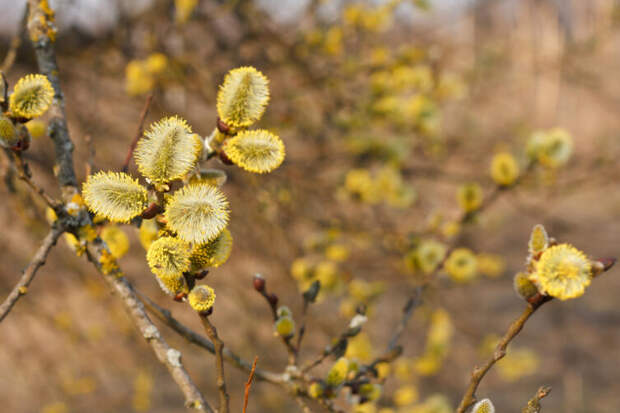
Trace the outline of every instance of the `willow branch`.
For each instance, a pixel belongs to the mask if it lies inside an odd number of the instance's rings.
[[[215,348],[216,364],[217,384],[220,397],[218,413],[229,413],[229,396],[226,389],[223,352],[224,344],[217,334],[217,330],[213,324],[209,321],[209,315],[205,314],[200,314],[200,318],[206,333],[213,343]]]
[[[132,285],[117,268],[106,275],[101,263],[102,254],[106,251],[102,243],[96,241],[87,246],[86,252],[88,258],[100,272],[106,282],[119,296],[132,320],[152,349],[159,361],[165,366],[185,397],[185,407],[193,408],[201,412],[215,413],[205,400],[185,369],[181,361],[181,353],[175,349],[170,347],[148,316],[144,307]]]
[[[66,198],[70,198],[77,189],[77,181],[74,169],[72,155],[74,146],[70,138],[66,120],[64,96],[60,84],[59,72],[54,47],[54,42],[56,30],[54,23],[54,13],[49,7],[47,1],[33,0],[28,0],[28,9],[27,30],[36,55],[39,71],[48,78],[54,90],[54,99],[48,112],[50,115],[48,131],[54,145],[56,164],[54,170],[60,186]]]
[[[32,260],[27,266],[18,282],[14,287],[9,295],[0,306],[0,322],[6,317],[21,296],[26,295],[28,287],[36,275],[38,269],[44,265],[47,257],[52,248],[56,243],[58,239],[64,231],[62,228],[54,226],[44,239]]]
[[[504,335],[500,340],[493,354],[485,363],[482,367],[475,367],[472,372],[470,382],[468,387],[456,411],[458,413],[465,413],[468,408],[476,401],[475,397],[475,393],[481,381],[494,364],[505,356],[507,347],[512,340],[516,337],[523,328],[527,321],[540,306],[552,298],[538,294],[531,301],[516,320],[513,321]]]
[[[145,295],[136,290],[147,310],[174,331],[189,342],[202,348],[215,355],[215,349],[213,343],[203,336],[195,332],[173,317],[170,311],[158,305]],[[252,364],[242,358],[224,346],[223,353],[225,360],[235,367],[246,372],[250,372],[252,368]],[[284,384],[286,381],[283,375],[259,369],[255,369],[255,377],[260,380],[275,384]]]

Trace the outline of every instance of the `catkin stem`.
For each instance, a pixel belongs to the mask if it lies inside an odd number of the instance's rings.
[[[215,326],[210,321],[207,315],[200,315],[206,334],[213,343],[215,348],[216,362],[217,385],[219,390],[220,398],[218,413],[229,413],[229,397],[226,388],[224,369],[224,361],[223,352],[224,344],[218,335]]]

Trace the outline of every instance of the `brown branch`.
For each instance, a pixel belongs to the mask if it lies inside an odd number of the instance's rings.
[[[50,208],[55,209],[60,205],[60,202],[47,194],[43,188],[34,183],[32,179],[32,175],[28,165],[23,159],[20,153],[14,153],[14,158],[17,165],[18,174],[20,179],[26,183],[31,189],[43,199]]]
[[[551,297],[537,294],[530,302],[519,317],[513,321],[504,335],[500,340],[493,354],[485,363],[482,367],[475,367],[472,372],[471,376],[470,383],[456,411],[458,413],[465,413],[468,408],[476,401],[475,393],[481,381],[494,364],[506,355],[507,346],[522,329],[526,322],[537,309],[543,304],[551,299]]]
[[[215,326],[210,322],[208,314],[200,314],[200,318],[206,333],[213,343],[215,348],[216,364],[217,384],[220,397],[218,413],[229,413],[229,397],[226,388],[223,351],[224,345],[217,333]]]
[[[132,320],[152,349],[159,361],[166,366],[170,374],[184,395],[186,407],[195,409],[202,412],[215,413],[205,400],[185,369],[181,361],[181,353],[170,347],[148,316],[144,307],[132,285],[123,275],[121,271],[117,268],[105,274],[102,264],[102,254],[109,255],[102,242],[98,240],[87,245],[86,251],[87,257],[99,271],[108,285],[118,294]]]
[[[138,141],[143,133],[144,123],[153,99],[153,95],[149,94],[145,102],[144,106],[140,115],[138,127],[130,146],[126,156],[121,171],[127,173],[131,159],[136,146]]]
[[[39,70],[42,74],[46,75],[54,90],[54,97],[53,102],[48,112],[50,116],[49,123],[49,134],[54,144],[56,164],[54,170],[64,197],[68,201],[77,191],[77,183],[72,156],[74,146],[70,138],[66,120],[64,96],[60,85],[59,70],[56,60],[54,45],[56,30],[54,23],[54,13],[50,8],[47,1],[33,0],[28,0],[28,11],[27,27],[30,39],[35,51]]]
[[[0,322],[6,317],[20,297],[26,294],[28,287],[36,275],[39,268],[44,265],[47,257],[50,251],[64,231],[59,227],[53,227],[43,241],[32,260],[27,266],[18,282],[14,287],[9,295],[0,306]]]
[[[195,332],[183,324],[173,317],[168,309],[162,308],[145,295],[136,290],[136,292],[143,302],[147,310],[174,331],[189,342],[202,348],[215,355],[215,349],[213,343],[203,336]],[[239,369],[247,372],[251,371],[252,367],[251,363],[243,359],[226,347],[223,350],[223,355],[227,362]],[[287,382],[283,375],[259,369],[255,369],[255,377],[260,380],[275,384],[283,384]]]
[[[527,406],[522,409],[522,413],[538,413],[541,411],[542,407],[539,402],[551,392],[551,386],[543,386],[538,389],[536,393],[528,402]]]
[[[249,394],[250,390],[253,380],[257,362],[258,360],[258,356],[255,356],[251,370],[247,381],[245,385],[244,392],[244,401],[243,406],[242,413],[246,413],[249,398]]]

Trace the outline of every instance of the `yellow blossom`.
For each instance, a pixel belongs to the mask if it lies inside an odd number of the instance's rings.
[[[30,119],[43,115],[48,109],[52,103],[54,96],[54,90],[46,76],[38,74],[33,75],[31,74],[20,79],[15,86],[13,92],[10,97],[9,102],[10,110],[14,116]]]
[[[165,118],[151,125],[137,144],[134,155],[136,163],[140,172],[151,181],[159,184],[166,183],[184,177],[196,164],[201,152],[202,144],[198,135],[192,133],[191,129],[186,121],[176,116]]]
[[[216,296],[213,289],[206,285],[201,285],[194,287],[188,295],[188,300],[190,305],[195,311],[202,312],[208,311],[214,304]]]
[[[246,127],[252,124],[261,118],[263,114],[269,99],[268,79],[259,71],[253,67],[241,67],[231,70],[225,77],[224,82],[220,87],[217,98],[217,109],[219,116],[223,122],[232,127]]]
[[[539,289],[544,293],[553,297],[563,300],[579,297],[585,292],[585,288],[591,283],[591,264],[583,252],[580,251],[568,244],[560,244],[549,248],[544,251],[536,265],[535,273],[530,276],[531,280],[538,285]]]
[[[454,281],[461,282],[468,282],[475,278],[477,274],[477,263],[476,258],[472,251],[466,248],[457,248],[449,256],[444,265],[444,269]]]
[[[174,193],[166,208],[165,215],[170,229],[178,234],[180,238],[188,242],[204,243],[216,238],[227,225],[229,214],[228,203],[223,193],[218,189],[205,184],[195,184],[186,186]]]
[[[493,157],[490,169],[492,179],[500,186],[509,186],[515,183],[519,175],[519,167],[514,157],[509,153],[503,152],[497,154]]]
[[[89,176],[83,186],[82,190],[85,203],[92,212],[99,214],[114,222],[128,222],[133,218],[142,213],[147,208],[147,193],[146,189],[128,175],[123,173],[107,172],[100,172]]]
[[[280,166],[284,159],[285,155],[285,150],[284,145],[279,137],[266,130],[240,131],[236,136],[228,140],[225,145],[224,150],[226,154],[234,164],[250,172],[259,173],[265,173],[273,171]]]
[[[475,183],[469,183],[463,185],[459,187],[457,194],[457,199],[460,206],[466,213],[472,212],[478,209],[482,204],[482,191],[479,185]]]

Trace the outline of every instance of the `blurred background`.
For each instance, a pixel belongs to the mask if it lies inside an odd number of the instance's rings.
[[[178,113],[203,137],[215,126],[217,89],[228,69],[246,65],[257,67],[270,79],[271,102],[259,126],[276,131],[287,147],[285,164],[269,175],[253,175],[235,167],[210,162],[229,174],[224,190],[231,204],[234,245],[230,260],[208,276],[219,297],[213,318],[224,342],[248,360],[258,355],[261,368],[283,371],[287,353],[273,332],[270,310],[251,286],[252,274],[261,272],[281,301],[299,315],[302,292],[316,278],[326,287],[310,310],[302,361],[311,360],[345,328],[358,305],[367,305],[369,321],[348,349],[348,356],[368,361],[385,349],[410,292],[426,279],[414,256],[421,243],[430,240],[471,249],[476,258],[476,276],[464,282],[441,271],[433,279],[403,338],[404,357],[393,366],[376,409],[391,408],[398,412],[439,413],[455,408],[465,388],[471,368],[485,358],[495,339],[525,305],[513,292],[512,276],[523,269],[531,227],[540,222],[557,240],[569,242],[594,257],[618,256],[620,100],[620,2],[613,0],[412,0],[390,1],[244,0],[219,1],[203,0],[54,0],[60,30],[56,44],[78,177],[83,181],[89,161],[95,170],[120,170],[147,95],[155,95],[146,123]],[[0,402],[5,412],[183,412],[181,393],[95,271],[62,239],[25,296],[0,326]],[[477,395],[492,398],[498,411],[519,411],[540,385],[551,385],[554,391],[544,401],[544,412],[605,413],[619,411],[620,351],[620,310],[615,302],[620,280],[614,269],[589,287],[584,297],[566,302],[551,302],[535,315],[509,349],[509,354],[484,380]],[[0,296],[7,295],[46,232],[45,207],[16,179],[3,155],[0,216]],[[477,182],[485,197],[495,192],[489,169],[494,154],[511,152],[525,175],[516,187],[502,192],[480,215],[463,223],[456,193],[461,184]],[[123,226],[131,247],[119,262],[135,286],[196,331],[202,330],[196,314],[163,294],[148,269],[137,227]],[[161,325],[161,330],[171,345],[181,351],[188,370],[210,401],[217,398],[213,358]],[[572,138],[572,156],[559,164],[526,168],[532,136],[558,130]],[[252,391],[249,412],[300,411],[299,406],[278,387],[257,381]],[[41,135],[26,154],[36,181],[56,195],[51,141]],[[0,59],[18,43],[24,1],[0,0]],[[37,70],[31,46],[23,35],[13,64],[2,64],[10,84]],[[233,410],[240,411],[246,373],[227,367]],[[332,361],[316,369],[323,375]]]

